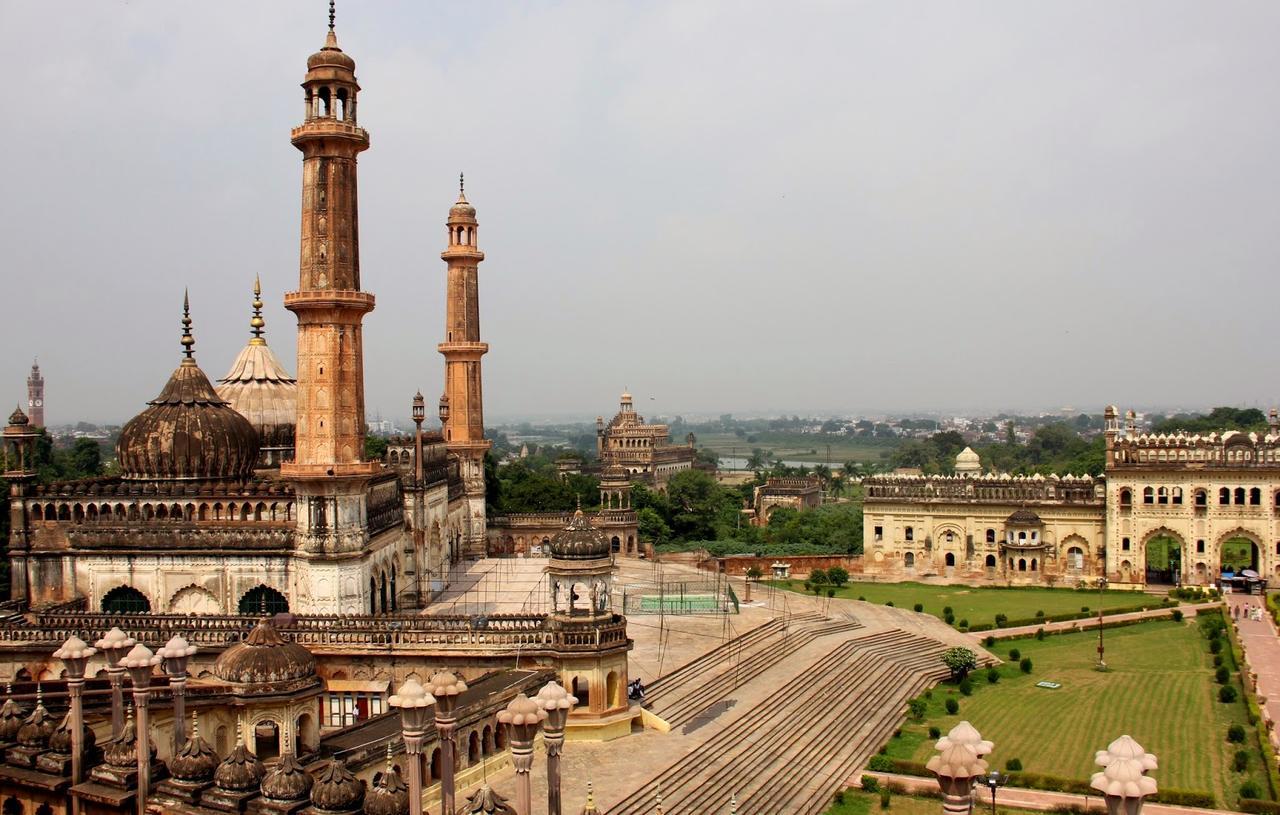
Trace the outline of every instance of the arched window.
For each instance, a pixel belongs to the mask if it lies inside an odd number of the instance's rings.
[[[473,765],[479,763],[481,756],[480,739],[478,731],[472,730],[469,735],[468,740],[468,764]]]
[[[1032,558],[1030,562],[1030,571],[1034,572],[1037,571],[1037,567],[1038,563],[1036,558]]]
[[[990,528],[986,530],[986,534],[985,539],[987,543],[995,543],[996,539],[996,533],[994,529]]]
[[[588,680],[575,676],[572,681],[572,695],[578,698],[578,706],[584,709],[589,708],[589,697],[590,689]]]
[[[1023,572],[1027,571],[1027,561],[1024,559],[1018,559],[1018,571]]]
[[[1207,494],[1205,490],[1197,488],[1194,492],[1194,500],[1195,506],[1207,506]]]
[[[151,611],[151,605],[147,597],[136,589],[130,586],[120,586],[107,591],[102,600],[102,611],[109,614],[128,613],[142,613]]]
[[[1234,492],[1235,504],[1238,505],[1244,505],[1246,502],[1246,495],[1244,487],[1237,487]]]
[[[1261,504],[1261,488],[1255,487],[1250,489],[1249,494],[1249,504],[1257,506]]]
[[[948,552],[945,556],[945,565],[949,567],[955,566],[955,557],[954,553]]]
[[[913,568],[915,564],[915,558],[914,553],[908,552],[904,554],[904,566],[907,568]]]
[[[1119,496],[1119,502],[1121,507],[1129,507],[1132,503],[1132,492],[1129,488],[1120,489]]]
[[[260,614],[273,615],[279,613],[286,613],[289,609],[287,600],[279,591],[264,584],[261,584],[247,592],[240,598],[238,606],[238,613],[245,615],[256,615]]]
[[[1143,500],[1144,504],[1154,504],[1154,491],[1152,487],[1148,486],[1143,489]]]
[[[0,810],[4,815],[23,815],[24,809],[21,803],[15,797],[11,796],[4,801],[3,806]]]
[[[1183,492],[1181,487],[1173,487],[1171,491],[1171,503],[1175,505],[1181,505],[1183,502]]]
[[[1157,491],[1157,503],[1163,505],[1167,505],[1169,502],[1168,488],[1161,486]]]
[[[996,559],[994,555],[987,555],[985,559],[985,566],[990,569],[994,569],[996,565]]]
[[[1228,505],[1230,502],[1230,489],[1226,487],[1222,487],[1219,491],[1219,501],[1220,505]]]
[[[1068,567],[1074,571],[1082,571],[1084,563],[1084,554],[1081,548],[1073,546],[1069,548],[1067,553]]]
[[[905,539],[908,541],[913,541],[914,537],[913,528],[909,526],[905,528]]]

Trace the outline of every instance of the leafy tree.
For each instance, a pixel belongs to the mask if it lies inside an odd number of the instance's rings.
[[[976,654],[970,649],[963,647],[953,647],[946,650],[942,656],[943,663],[950,671],[953,679],[959,680],[967,676],[969,672],[977,668],[977,661]]]
[[[849,581],[849,574],[847,570],[838,566],[834,566],[827,570],[827,580],[833,585],[837,587],[842,587]]]
[[[366,461],[378,461],[382,459],[387,450],[388,444],[388,440],[384,437],[373,435],[365,435],[364,452]]]
[[[103,468],[101,448],[96,440],[88,438],[77,438],[70,453],[71,459],[71,464],[82,477],[93,477],[101,474]]]
[[[671,530],[661,515],[651,507],[643,507],[637,511],[638,532],[641,538],[653,541],[656,544],[666,543],[671,538]]]

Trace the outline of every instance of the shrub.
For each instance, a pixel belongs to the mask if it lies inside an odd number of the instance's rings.
[[[857,599],[860,601],[865,601],[866,599],[864,595],[859,595]]]
[[[1218,698],[1221,703],[1229,704],[1235,702],[1238,695],[1236,689],[1230,685],[1225,685],[1219,688]]]
[[[958,627],[962,629],[967,629],[969,626],[969,622],[967,618],[963,618],[958,622]]]
[[[1036,630],[1035,638],[1039,641],[1043,641],[1046,635],[1045,628],[1040,628]]]
[[[1223,658],[1221,654],[1213,654],[1213,664],[1215,668],[1222,666],[1223,662]]]
[[[844,804],[846,799],[845,790],[841,789],[836,792],[833,797],[833,802],[836,804]]]
[[[931,726],[928,731],[930,739],[936,739],[940,738],[941,734],[940,728],[936,726]]]
[[[1224,666],[1219,666],[1215,672],[1215,680],[1219,685],[1224,685],[1229,681],[1230,675],[1230,671]]]
[[[1004,626],[1008,619],[1007,614],[999,613],[995,615],[994,621],[997,628]]]
[[[804,585],[804,589],[806,593],[812,590],[812,584],[806,580],[803,585]]]
[[[1213,654],[1219,654],[1222,649],[1222,644],[1220,639],[1212,639],[1210,642],[1210,652]]]
[[[973,687],[970,679],[967,676],[961,680],[958,687],[961,694],[967,696],[971,695],[973,691]]]
[[[1015,757],[1006,761],[1005,766],[1005,770],[1008,772],[1015,772],[1020,771],[1024,768],[1019,758]]]
[[[953,615],[953,610],[951,606],[945,606],[943,609],[943,615]]]
[[[885,605],[889,607],[895,607],[895,603],[891,600],[890,601],[886,601]]]
[[[987,681],[992,684],[998,683],[1000,676],[998,669],[993,666],[988,668],[986,675]]]
[[[834,598],[836,591],[834,588],[828,588],[826,594],[828,598]]]
[[[924,608],[923,603],[915,603],[912,609],[916,612],[923,612]]]
[[[837,587],[843,587],[849,580],[849,572],[842,567],[836,566],[827,570],[827,581],[831,584]]]
[[[1232,743],[1242,743],[1246,735],[1245,728],[1239,724],[1232,724],[1227,731],[1227,740]]]
[[[1239,811],[1246,813],[1253,813],[1256,815],[1280,815],[1280,802],[1252,799],[1241,799],[1238,806]]]
[[[962,647],[953,647],[946,650],[942,656],[942,660],[951,673],[952,678],[957,680],[965,678],[969,672],[977,668],[976,654],[970,649]]]
[[[886,787],[880,789],[879,793],[880,799],[880,809],[888,809],[890,805],[891,795],[890,790]]]
[[[944,615],[944,622],[949,625],[954,624],[955,618],[953,614],[948,613]]]
[[[816,585],[819,584],[825,584],[829,582],[826,571],[820,568],[811,569],[809,576],[809,582]]]
[[[1238,750],[1234,753],[1233,762],[1233,769],[1238,772],[1243,772],[1247,770],[1249,765],[1249,753],[1245,750]]]
[[[1041,618],[1045,617],[1045,612],[1042,610],[1038,610],[1034,613],[1037,618]]]
[[[893,760],[882,754],[878,754],[869,758],[868,765],[868,769],[877,772],[894,772],[894,767]]]
[[[1009,651],[1009,659],[1012,661],[1017,661],[1021,655],[1019,649],[1014,648]]]
[[[1172,613],[1172,619],[1176,622],[1182,622],[1184,617],[1183,611],[1176,609]]]
[[[901,737],[902,733],[902,732],[901,728],[897,728],[894,733],[894,737],[897,738],[897,737]]]
[[[948,698],[945,703],[946,712],[950,715],[954,715],[958,713],[959,709],[959,702],[954,698]]]
[[[994,636],[988,635],[984,640],[984,647],[990,648],[994,646],[996,639]]]
[[[927,711],[927,704],[924,699],[914,698],[908,701],[908,706],[910,717],[915,721],[922,721]]]
[[[879,781],[877,777],[864,774],[861,778],[861,788],[867,792],[874,793],[879,790]]]
[[[1020,660],[1019,665],[1021,671],[1026,674],[1031,674],[1033,667],[1033,663],[1030,657],[1025,657]]]
[[[1255,799],[1260,797],[1261,793],[1258,784],[1252,780],[1248,780],[1241,785],[1239,789],[1240,798],[1246,798]]]
[[[1090,607],[1088,606],[1082,606],[1081,608],[1081,612],[1084,613],[1089,613],[1090,611]]]
[[[1149,800],[1171,805],[1207,808],[1215,807],[1216,803],[1213,795],[1207,792],[1191,790],[1184,790],[1169,788],[1161,788]]]

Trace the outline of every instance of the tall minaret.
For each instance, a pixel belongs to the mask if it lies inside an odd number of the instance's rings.
[[[440,414],[447,447],[460,461],[467,504],[463,551],[468,556],[483,556],[486,542],[484,458],[491,445],[484,435],[481,360],[489,346],[480,340],[478,265],[485,257],[478,247],[476,210],[466,199],[461,175],[459,199],[450,210],[447,222],[448,244],[441,256],[447,263],[446,337],[437,347],[446,360],[445,391],[441,399]]]
[[[358,154],[369,146],[368,134],[356,122],[357,85],[354,60],[338,48],[331,1],[329,29],[323,49],[309,57],[304,82],[305,120],[291,132],[291,141],[303,154],[303,175],[299,290],[285,294],[285,306],[297,315],[297,416],[294,461],[281,466],[281,476],[296,483],[298,546],[310,555],[361,553],[368,541],[364,486],[381,465],[364,460],[365,424],[361,320],[374,306],[374,296],[360,290],[356,172]],[[363,581],[340,579],[348,575],[298,575],[297,593],[307,595],[309,609],[347,613],[363,611]],[[325,571],[314,563],[312,572]]]
[[[28,395],[28,409],[27,413],[30,425],[34,427],[45,427],[44,412],[44,381],[39,368],[38,361],[34,361],[27,381]]]

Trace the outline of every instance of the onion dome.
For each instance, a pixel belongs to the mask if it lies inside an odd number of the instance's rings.
[[[269,455],[272,450],[282,454],[262,463],[269,465],[278,464],[294,446],[297,405],[297,381],[284,367],[268,346],[262,335],[265,323],[261,314],[262,305],[260,281],[255,280],[253,307],[254,313],[250,323],[252,337],[233,362],[227,374],[218,381],[217,394],[249,421],[258,434],[262,453]]]
[[[338,47],[335,30],[335,7],[334,0],[330,0],[329,9],[329,28],[324,46],[317,52],[308,57],[307,66],[309,71],[319,68],[340,68],[354,73],[355,61]]]
[[[47,746],[57,726],[49,712],[43,704],[39,688],[37,688],[37,701],[34,710],[23,722],[17,733],[17,742],[24,747],[37,748],[43,748]]]
[[[258,435],[251,424],[215,392],[208,378],[195,362],[192,349],[195,342],[190,332],[189,304],[184,295],[183,344],[185,357],[157,398],[148,403],[149,407],[126,424],[117,441],[117,456],[125,479],[152,480],[248,479],[257,461],[259,445]]]
[[[50,738],[48,745],[51,751],[60,755],[70,755],[73,749],[72,741],[71,715],[69,711],[64,717]],[[93,731],[86,723],[82,722],[81,726],[82,744],[85,752],[92,751],[96,745],[96,737]]]
[[[283,638],[268,619],[263,618],[244,640],[224,650],[214,663],[212,671],[217,678],[234,685],[270,685],[274,691],[284,690],[281,686],[300,687],[318,682],[315,657],[305,647]]]
[[[217,755],[212,748],[198,733],[198,722],[193,712],[191,734],[175,755],[167,762],[170,775],[178,781],[200,784],[212,781],[219,766]]]
[[[263,778],[265,771],[263,764],[245,745],[241,737],[234,749],[218,766],[214,774],[214,784],[221,789],[234,792],[244,792],[257,788]]]
[[[955,470],[956,474],[975,473],[981,471],[981,464],[979,455],[969,447],[966,446],[956,457],[955,462]]]
[[[408,788],[396,765],[391,762],[391,743],[387,743],[387,763],[385,772],[375,774],[372,785],[364,802],[364,815],[407,815],[409,811],[409,795]]]
[[[20,704],[13,698],[12,685],[7,683],[5,691],[6,697],[4,704],[0,708],[0,743],[6,743],[16,741],[18,731],[21,727],[26,713]]]
[[[105,748],[104,755],[106,763],[112,767],[129,770],[136,769],[138,760],[137,751],[137,734],[133,716],[133,710],[130,706],[124,727],[119,738],[109,741]],[[149,752],[153,761],[156,754],[156,740],[152,737],[149,741]]]
[[[317,811],[333,813],[346,813],[360,811],[365,801],[366,785],[364,781],[356,778],[349,770],[343,760],[335,759],[330,761],[320,773],[311,789],[310,800],[313,806]]]
[[[600,479],[601,484],[612,483],[625,483],[629,484],[630,478],[628,471],[622,466],[615,464],[611,464],[606,466],[601,470]]]
[[[465,196],[464,179],[464,175],[460,172],[459,181],[459,186],[460,190],[458,199],[449,211],[448,223],[463,222],[476,223],[476,210],[474,206],[469,203]]]
[[[263,779],[261,785],[261,793],[268,799],[280,802],[293,802],[306,800],[315,781],[292,753],[286,753]]]
[[[580,507],[575,512],[567,527],[552,538],[549,545],[550,555],[553,559],[568,560],[590,560],[610,557],[610,543],[601,532],[590,525]]]
[[[9,425],[14,426],[24,426],[29,424],[29,419],[23,411],[19,407],[15,407],[14,411],[10,416],[8,420]]]
[[[474,793],[470,797],[464,805],[458,809],[459,815],[517,815],[517,811],[503,798],[494,791],[486,782]]]
[[[1042,521],[1038,514],[1027,508],[1020,508],[1011,514],[1006,521],[1006,525],[1019,526],[1038,526],[1042,525]]]

